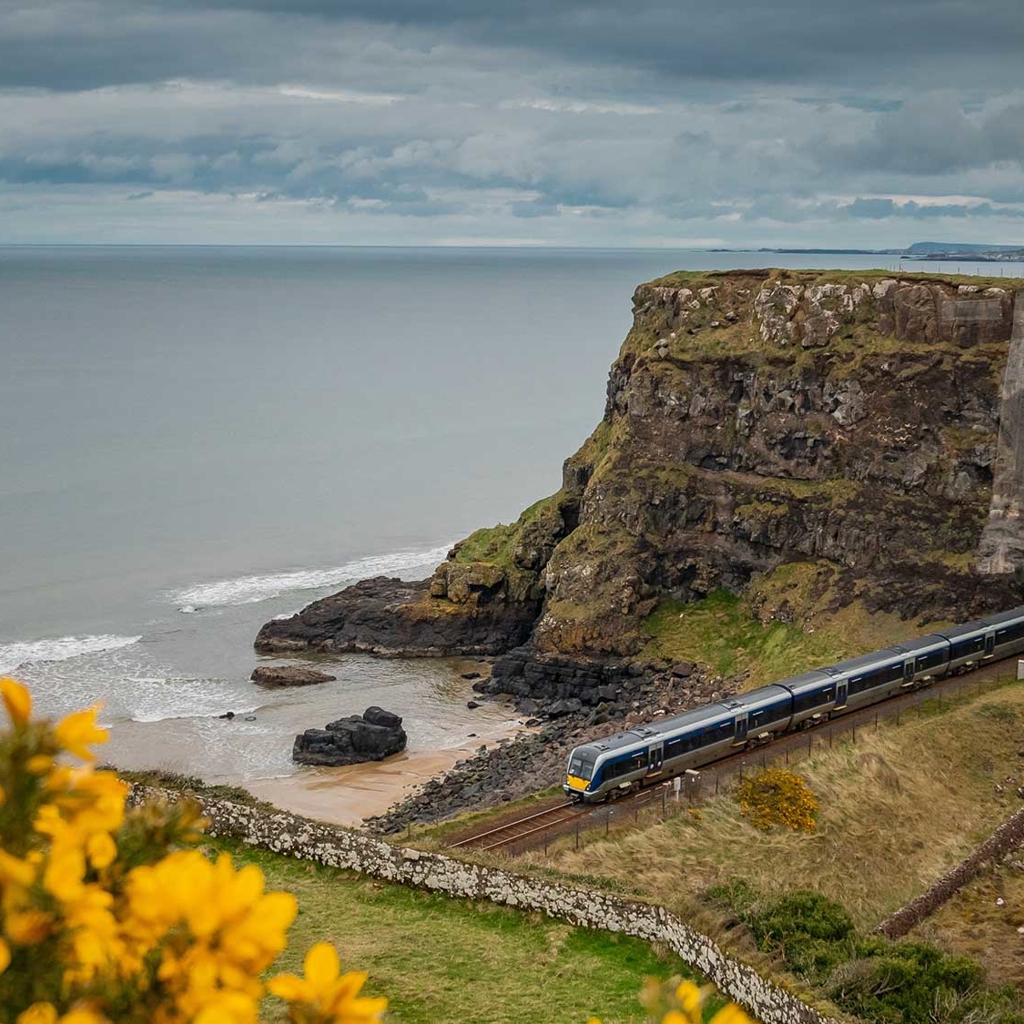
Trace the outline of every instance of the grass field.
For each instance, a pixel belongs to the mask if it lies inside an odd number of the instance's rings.
[[[954,951],[972,956],[984,964],[992,981],[1001,984],[1010,984],[1024,990],[1024,936],[1018,930],[1024,926],[1024,873],[1018,868],[1001,865],[983,873],[934,915],[911,933],[910,938],[921,938]]]
[[[701,804],[699,822],[685,814],[645,828],[604,837],[593,833],[581,850],[552,846],[547,857],[537,853],[523,855],[529,861],[566,872],[612,877],[684,913],[699,913],[701,894],[710,886],[741,878],[768,894],[800,888],[814,890],[846,905],[859,929],[867,929],[921,891],[967,854],[1021,803],[1015,792],[1024,768],[1018,753],[1024,733],[1024,686],[1009,684],[958,704],[928,702],[896,723],[858,731],[856,744],[846,741],[794,766],[810,784],[820,803],[817,831],[810,835],[783,830],[760,832],[746,821],[730,793]],[[959,930],[951,922],[947,937]]]
[[[643,1021],[637,996],[645,976],[662,978],[689,973],[682,961],[639,940],[581,929],[537,915],[500,908],[487,902],[461,901],[368,879],[360,875],[282,857],[219,840],[215,847],[229,851],[237,862],[257,863],[265,873],[269,888],[291,891],[299,900],[300,912],[279,968],[298,972],[305,949],[323,939],[336,944],[345,968],[369,971],[366,993],[390,998],[387,1024],[478,1024],[583,1023],[595,1013],[606,1023]]]
[[[869,614],[856,602],[830,616],[822,616],[820,624],[802,614],[813,604],[807,596],[816,568],[816,563],[799,563],[781,567],[767,577],[756,578],[753,587],[777,604],[785,600],[795,612],[800,624],[772,621],[765,625],[752,614],[748,599],[720,590],[699,601],[689,603],[663,602],[643,623],[647,638],[646,656],[696,662],[713,672],[739,682],[740,689],[750,689],[823,665],[864,653],[928,632],[928,628],[889,614]]]

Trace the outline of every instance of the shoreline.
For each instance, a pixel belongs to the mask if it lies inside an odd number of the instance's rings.
[[[383,814],[390,808],[433,779],[437,778],[484,747],[490,749],[504,739],[512,739],[526,730],[521,720],[513,718],[497,727],[455,746],[429,751],[404,751],[380,761],[339,767],[302,767],[289,776],[249,780],[241,785],[253,795],[284,810],[329,823],[350,827],[360,827],[365,819]]]

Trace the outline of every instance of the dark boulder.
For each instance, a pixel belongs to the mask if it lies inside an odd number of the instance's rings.
[[[362,716],[350,716],[328,723],[326,729],[309,729],[296,737],[292,754],[293,760],[299,764],[322,766],[339,766],[381,760],[404,749],[407,741],[401,718],[378,707],[369,707]]]
[[[679,662],[672,667],[671,671],[671,675],[676,678],[687,678],[692,675],[695,669],[695,665],[690,662]]]
[[[307,668],[291,666],[258,666],[252,673],[250,677],[251,681],[266,688],[275,688],[310,685],[337,680],[336,676]]]

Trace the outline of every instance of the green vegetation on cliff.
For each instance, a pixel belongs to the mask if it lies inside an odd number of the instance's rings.
[[[557,513],[558,504],[562,496],[561,491],[553,495],[536,502],[523,511],[515,523],[497,525],[476,530],[458,545],[456,561],[464,563],[482,563],[491,564],[503,569],[513,568],[516,549],[525,528],[544,517]]]

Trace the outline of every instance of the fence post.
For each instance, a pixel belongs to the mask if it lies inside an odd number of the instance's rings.
[[[610,826],[611,808],[608,808],[606,814],[606,836],[609,834]]]
[[[662,789],[662,818],[664,819],[667,815],[667,787],[663,786]]]
[[[856,743],[856,724],[851,722],[852,740],[855,745]]]
[[[575,843],[575,847],[577,851],[579,849],[580,829],[580,824],[578,819],[576,824]]]

